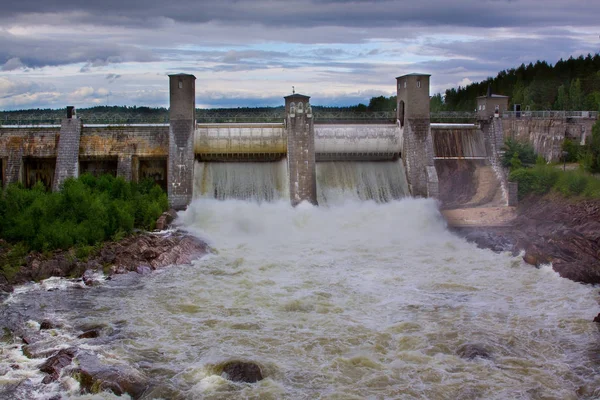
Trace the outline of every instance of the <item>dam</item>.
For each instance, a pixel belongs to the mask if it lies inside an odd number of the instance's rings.
[[[171,206],[176,209],[185,209],[194,198],[203,197],[253,199],[259,201],[287,200],[296,205],[304,201],[316,204],[346,197],[383,202],[407,196],[438,198],[447,207],[516,204],[516,186],[508,181],[500,162],[504,140],[508,137],[529,140],[548,161],[556,161],[562,141],[567,137],[582,143],[591,132],[591,126],[597,116],[590,113],[574,118],[558,118],[554,113],[531,119],[525,114],[517,118],[504,110],[479,111],[470,123],[432,123],[429,105],[429,74],[408,74],[396,78],[397,109],[393,120],[316,120],[308,95],[295,94],[285,97],[285,111],[280,122],[224,123],[196,122],[194,75],[178,74],[169,76],[170,106],[168,123],[142,124],[93,124],[77,117],[73,107],[68,108],[66,117],[58,125],[0,125],[0,179],[3,186],[19,181],[29,188],[39,181],[47,188],[57,190],[65,179],[85,173],[99,174],[107,173],[130,180],[152,179],[167,192]],[[487,97],[495,105],[503,96]]]
[[[76,348],[103,361],[107,372],[122,371],[145,381],[139,399],[380,399],[591,399],[599,397],[598,328],[592,321],[599,301],[597,288],[560,278],[549,266],[525,267],[520,256],[481,249],[449,232],[436,200],[449,207],[507,203],[511,188],[498,165],[499,147],[508,131],[502,128],[502,117],[485,118],[470,124],[431,124],[429,108],[414,108],[425,101],[424,93],[400,93],[396,123],[318,123],[307,96],[287,97],[285,120],[278,123],[197,123],[189,107],[175,108],[169,124],[93,125],[72,116],[56,126],[2,126],[0,131],[3,183],[20,182],[29,186],[38,181],[55,190],[63,179],[83,173],[107,173],[133,180],[151,178],[169,191],[170,203],[186,209],[178,213],[179,228],[207,242],[215,251],[189,265],[177,265],[146,275],[130,272],[86,287],[81,281],[56,278],[24,285],[0,303],[0,321],[18,320],[52,352]],[[107,390],[98,394],[85,393],[72,375],[65,371],[48,384],[39,368],[45,357],[26,358],[20,346],[2,337],[0,348],[0,398],[124,398]],[[223,372],[223,365],[232,361],[253,362],[260,368],[264,379],[255,383],[231,382]],[[406,89],[426,88],[422,75],[407,76]],[[173,76],[172,90],[183,90],[193,78]],[[47,317],[56,324],[54,329],[39,329]],[[91,326],[98,330],[98,338],[81,335]],[[404,89],[402,77],[396,83]]]

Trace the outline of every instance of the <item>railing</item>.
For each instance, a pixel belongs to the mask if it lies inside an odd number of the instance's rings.
[[[155,115],[117,114],[95,114],[80,113],[76,117],[82,120],[84,124],[97,124],[120,125],[145,124],[169,123],[168,115]],[[50,113],[38,115],[25,114],[8,114],[0,117],[0,126],[37,126],[60,125],[63,118],[63,111],[59,113]]]
[[[196,110],[196,118],[198,123],[280,123],[285,120],[285,111],[280,108],[272,111],[268,111],[204,110]],[[313,116],[316,123],[396,123],[396,111],[360,112],[321,110],[313,107]],[[78,117],[87,125],[99,124],[118,125],[149,124],[169,124],[168,112],[154,115],[136,114],[94,113],[83,112],[78,113]],[[0,126],[37,126],[60,125],[65,113],[62,109],[55,112],[37,114],[8,112],[0,114]],[[522,111],[520,112],[504,112],[501,117],[509,119],[530,118],[551,118],[555,119],[578,118],[598,119],[599,112],[595,111]],[[434,112],[430,114],[430,122],[465,123],[471,123],[477,120],[477,113],[471,112]]]
[[[260,123],[258,122],[267,123],[283,122],[285,118],[285,114],[283,108],[271,111],[259,111],[253,112],[229,110],[196,110],[196,119],[197,123]]]
[[[578,118],[583,118],[598,119],[598,111],[564,111],[550,110],[548,111],[511,111],[503,112],[502,117],[505,118],[522,118],[545,119],[555,119]]]

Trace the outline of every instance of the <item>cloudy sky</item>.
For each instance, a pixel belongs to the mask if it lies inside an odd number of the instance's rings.
[[[197,78],[197,106],[202,107],[272,106],[283,104],[282,97],[290,93],[293,84],[298,92],[312,96],[312,103],[320,105],[349,105],[367,101],[372,96],[394,94],[396,76],[413,72],[430,73],[432,94],[493,76],[500,70],[543,59],[553,63],[562,58],[600,51],[600,1],[596,0],[289,0],[171,0],[0,0],[0,110],[45,107],[116,105],[168,106],[168,73],[193,73]]]

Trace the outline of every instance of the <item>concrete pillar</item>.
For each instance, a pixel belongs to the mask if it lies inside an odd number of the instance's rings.
[[[434,167],[434,160],[433,143],[430,126],[430,106],[429,87],[430,75],[424,74],[410,74],[397,77],[397,118],[400,125],[403,145],[402,158],[406,168],[410,191],[412,195],[421,197],[434,196],[439,191],[434,187],[438,186],[436,169],[426,167]]]
[[[52,187],[52,191],[58,191],[63,182],[68,178],[77,178],[79,174],[79,148],[82,125],[82,121],[76,117],[73,111],[73,107],[68,107],[68,113],[69,117],[62,119],[59,140],[57,148],[57,154],[55,172]]]
[[[7,184],[22,182],[23,180],[23,171],[24,167],[23,162],[23,156],[24,152],[22,140],[9,141],[8,157],[6,161],[5,178],[4,186],[9,185]]]
[[[121,154],[118,156],[117,173],[117,177],[121,177],[128,182],[132,181],[133,175],[132,177],[133,167],[132,168],[133,160],[133,156],[130,154]]]
[[[194,175],[194,152],[193,143],[195,127],[195,76],[185,74],[169,75],[170,81],[170,115],[169,142],[169,152],[167,182],[167,187],[169,202],[172,208],[179,210],[186,208],[192,200]]]
[[[295,206],[304,201],[317,205],[316,177],[315,157],[314,134],[314,124],[312,116],[312,109],[309,102],[310,97],[298,94],[285,97],[288,167],[291,205]]]

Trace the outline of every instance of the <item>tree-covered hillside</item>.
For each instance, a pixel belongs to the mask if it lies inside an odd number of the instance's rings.
[[[476,106],[476,96],[485,95],[490,84],[493,93],[510,96],[511,104],[521,104],[522,109],[541,110],[581,110],[596,111],[600,110],[600,54],[589,54],[585,57],[571,58],[567,60],[559,60],[554,66],[544,61],[539,61],[499,72],[496,77],[455,89],[446,90],[443,103],[443,108],[449,111],[462,110],[467,111],[474,110]]]

